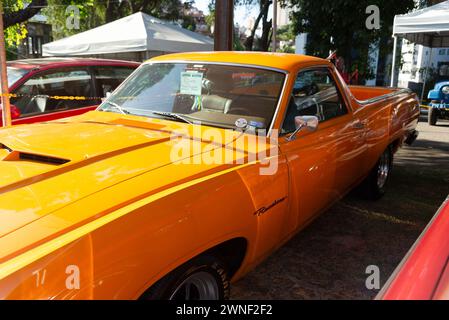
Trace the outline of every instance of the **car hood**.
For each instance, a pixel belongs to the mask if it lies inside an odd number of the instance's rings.
[[[188,152],[177,156],[177,161],[194,157],[203,152],[205,148],[224,148],[228,142],[234,141],[245,134],[235,131],[213,128],[227,138],[221,144],[204,138],[204,131],[209,128],[177,122],[105,112],[94,111],[81,116],[51,122],[0,129],[0,239],[9,236],[17,230],[31,224],[37,220],[52,216],[54,225],[61,223],[66,227],[95,216],[96,212],[80,212],[78,216],[56,216],[55,212],[102,190],[110,188],[132,178],[157,171],[164,167],[173,166],[173,152],[175,143],[193,143],[194,147]],[[219,165],[199,165],[184,167],[178,178],[160,179],[167,173],[154,174],[153,185],[147,189],[160,190],[179,181],[208,174],[212,171],[221,170]],[[247,150],[232,151],[244,156]],[[0,246],[0,258],[4,252],[5,246]],[[43,234],[38,237],[49,236]]]

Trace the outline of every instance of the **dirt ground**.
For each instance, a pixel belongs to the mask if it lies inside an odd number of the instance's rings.
[[[392,174],[387,193],[381,200],[374,202],[359,199],[354,193],[349,195],[316,220],[307,228],[296,236],[248,275],[232,287],[232,299],[373,299],[379,290],[368,290],[365,285],[367,265],[375,265],[380,268],[381,278],[381,285],[383,285],[425,227],[449,193],[449,122],[439,122],[437,127],[429,127],[423,118],[418,127],[420,136],[413,146],[403,148],[396,154]]]

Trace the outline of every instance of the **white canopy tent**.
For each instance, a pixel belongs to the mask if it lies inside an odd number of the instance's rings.
[[[392,70],[391,82],[391,86],[395,86],[396,82],[395,76],[396,62],[396,54],[398,39],[400,37],[421,45],[432,48],[439,47],[449,47],[449,1],[445,1],[435,5],[403,15],[396,15],[394,19],[393,31],[394,43]],[[421,98],[422,98],[425,90],[425,83],[427,75],[427,68],[425,74]],[[430,54],[429,62],[432,58]]]
[[[193,51],[209,51],[213,50],[213,39],[203,35],[184,29],[177,25],[153,17],[141,12],[134,14],[90,30],[56,41],[43,45],[43,56],[76,56],[106,54],[130,52],[148,52],[153,51],[170,52]]]

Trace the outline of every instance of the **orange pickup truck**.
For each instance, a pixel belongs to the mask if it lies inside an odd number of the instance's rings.
[[[385,193],[394,153],[404,142],[411,143],[415,138],[420,106],[416,96],[408,90],[388,88],[346,87],[332,64],[325,60],[301,55],[231,52],[168,54],[149,60],[136,70],[97,110],[75,117],[36,124],[0,129],[0,299],[224,299],[229,297],[230,282],[240,278],[354,187],[362,183],[365,193],[375,199]]]

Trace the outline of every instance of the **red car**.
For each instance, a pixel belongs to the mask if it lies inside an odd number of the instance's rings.
[[[384,300],[449,300],[449,197],[441,207],[414,245],[407,255],[395,271],[379,294],[377,298]]]
[[[96,108],[101,103],[101,98],[106,96],[106,92],[111,92],[140,65],[140,63],[115,60],[80,58],[45,58],[41,59],[34,59],[10,61],[7,65],[9,89],[11,94],[11,115],[13,125],[46,121],[78,115]],[[0,126],[2,121],[0,116]]]

